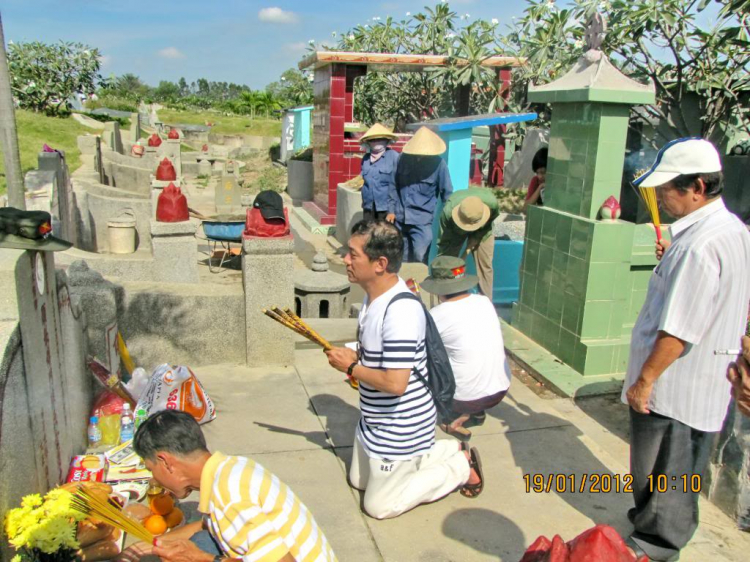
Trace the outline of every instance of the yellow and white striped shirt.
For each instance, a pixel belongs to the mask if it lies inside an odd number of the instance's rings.
[[[202,469],[201,480],[199,511],[207,515],[207,527],[227,556],[249,562],[259,561],[276,562],[289,553],[299,562],[336,562],[334,552],[309,511],[289,488],[274,475],[258,463],[245,457],[228,456],[215,452]]]

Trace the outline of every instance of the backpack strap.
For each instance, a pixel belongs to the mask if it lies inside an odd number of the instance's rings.
[[[417,301],[421,306],[425,315],[425,321],[428,313],[421,299],[410,291],[406,291],[397,294],[390,300],[384,312],[383,319],[383,326],[389,307],[395,302],[406,299]],[[412,371],[431,395],[433,395],[431,389],[424,376],[413,366]],[[426,354],[427,350],[425,350]],[[434,402],[434,395],[433,400]]]

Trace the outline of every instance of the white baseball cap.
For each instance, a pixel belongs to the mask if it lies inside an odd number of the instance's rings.
[[[655,162],[648,171],[634,180],[633,185],[643,187],[656,187],[664,184],[681,175],[687,175],[718,172],[722,170],[721,160],[718,152],[711,142],[698,138],[683,138],[669,142],[658,152]]]

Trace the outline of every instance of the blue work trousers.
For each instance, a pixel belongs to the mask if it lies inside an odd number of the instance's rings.
[[[427,263],[430,247],[432,240],[432,224],[422,225],[413,225],[396,222],[396,225],[402,233],[404,242],[404,262],[416,262]]]

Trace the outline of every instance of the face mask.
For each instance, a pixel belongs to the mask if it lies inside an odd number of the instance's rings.
[[[374,141],[369,143],[370,151],[373,154],[379,154],[386,150],[387,142],[383,141]]]

